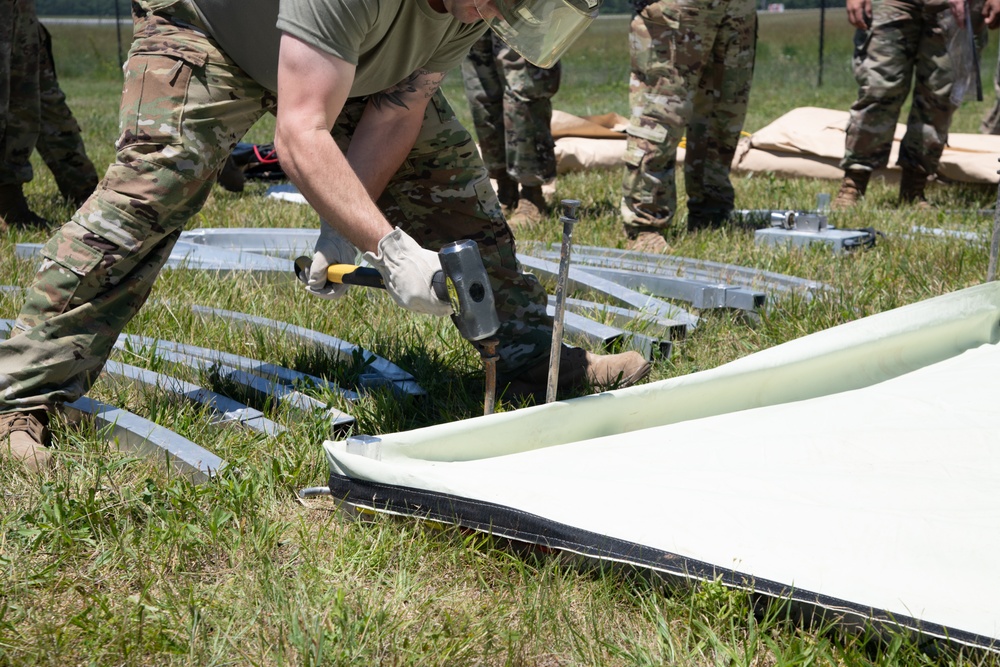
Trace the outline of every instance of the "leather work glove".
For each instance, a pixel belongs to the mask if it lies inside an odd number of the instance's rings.
[[[440,316],[452,315],[453,310],[449,302],[440,300],[433,289],[432,281],[436,273],[442,270],[438,254],[424,248],[398,227],[378,241],[377,254],[369,252],[364,253],[364,257],[382,276],[388,292],[397,305],[415,312]]]
[[[349,285],[326,281],[328,267],[334,264],[356,264],[358,259],[358,250],[329,224],[325,221],[321,220],[319,237],[316,243],[307,282],[307,288],[309,292],[326,299],[335,299],[341,297],[347,292]]]

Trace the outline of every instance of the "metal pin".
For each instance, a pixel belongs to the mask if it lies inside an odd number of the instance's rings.
[[[558,385],[560,360],[562,344],[564,311],[570,261],[573,225],[578,221],[576,216],[581,200],[566,199],[561,202],[563,213],[559,220],[563,223],[563,230],[560,254],[560,261],[555,298],[552,342],[546,398],[547,403],[556,400]]]

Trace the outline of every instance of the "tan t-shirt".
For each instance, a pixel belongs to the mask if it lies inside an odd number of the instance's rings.
[[[418,69],[444,73],[459,65],[473,43],[487,28],[485,22],[463,24],[449,14],[435,12],[425,0],[274,0],[193,0],[204,18],[211,34],[237,63],[260,84],[273,91],[277,88],[278,47],[281,33],[286,32],[317,48],[358,66],[349,96],[356,97],[372,94],[394,86]]]

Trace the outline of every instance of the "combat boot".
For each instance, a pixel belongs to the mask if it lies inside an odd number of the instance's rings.
[[[927,182],[927,175],[923,173],[910,169],[903,168],[900,184],[899,199],[899,204],[912,204],[919,209],[929,210],[933,208],[924,195]]]
[[[634,235],[629,235],[626,245],[626,250],[637,252],[654,254],[663,253],[667,253],[671,251],[671,247],[667,242],[662,233],[655,231],[641,231]]]
[[[496,178],[497,184],[497,195],[501,206],[501,210],[504,216],[509,216],[516,209],[519,198],[518,183],[509,176],[505,174]]]
[[[845,171],[839,191],[831,205],[831,210],[846,210],[855,206],[860,200],[866,192],[871,175],[869,171],[854,170],[856,171]]]
[[[244,192],[246,176],[243,167],[236,160],[232,154],[230,154],[223,166],[217,178],[217,182],[219,186],[228,191],[236,193]]]
[[[609,355],[598,355],[577,347],[562,346],[560,358],[558,385],[559,392],[595,392],[632,386],[646,377],[651,372],[651,364],[642,355],[635,351]],[[548,358],[508,380],[504,396],[508,398],[534,398],[536,402],[544,402],[548,384],[549,364]]]
[[[48,426],[48,413],[42,410],[23,412],[11,412],[0,414],[0,455],[22,463],[30,471],[39,472],[52,466],[52,455],[49,449],[50,437]]]
[[[49,221],[31,211],[23,194],[22,186],[18,184],[0,185],[0,218],[6,227],[41,227],[50,225]]]
[[[516,208],[513,213],[508,219],[508,225],[512,228],[522,227],[537,224],[543,220],[548,211],[548,207],[543,195],[541,186],[533,186],[531,187],[522,187],[520,193]]]

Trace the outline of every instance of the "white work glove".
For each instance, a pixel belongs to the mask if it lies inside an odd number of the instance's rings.
[[[350,286],[346,284],[327,282],[327,271],[329,266],[336,264],[356,264],[359,253],[357,249],[329,224],[325,221],[321,220],[319,237],[316,243],[307,282],[307,288],[309,292],[326,299],[335,299],[344,295]]]
[[[401,229],[397,227],[394,231],[386,235],[379,241],[376,254],[369,252],[364,253],[364,257],[382,276],[390,296],[401,307],[420,313],[442,316],[451,315],[453,311],[450,303],[439,299],[432,286],[432,280],[435,274],[442,269],[438,253],[423,248]]]

